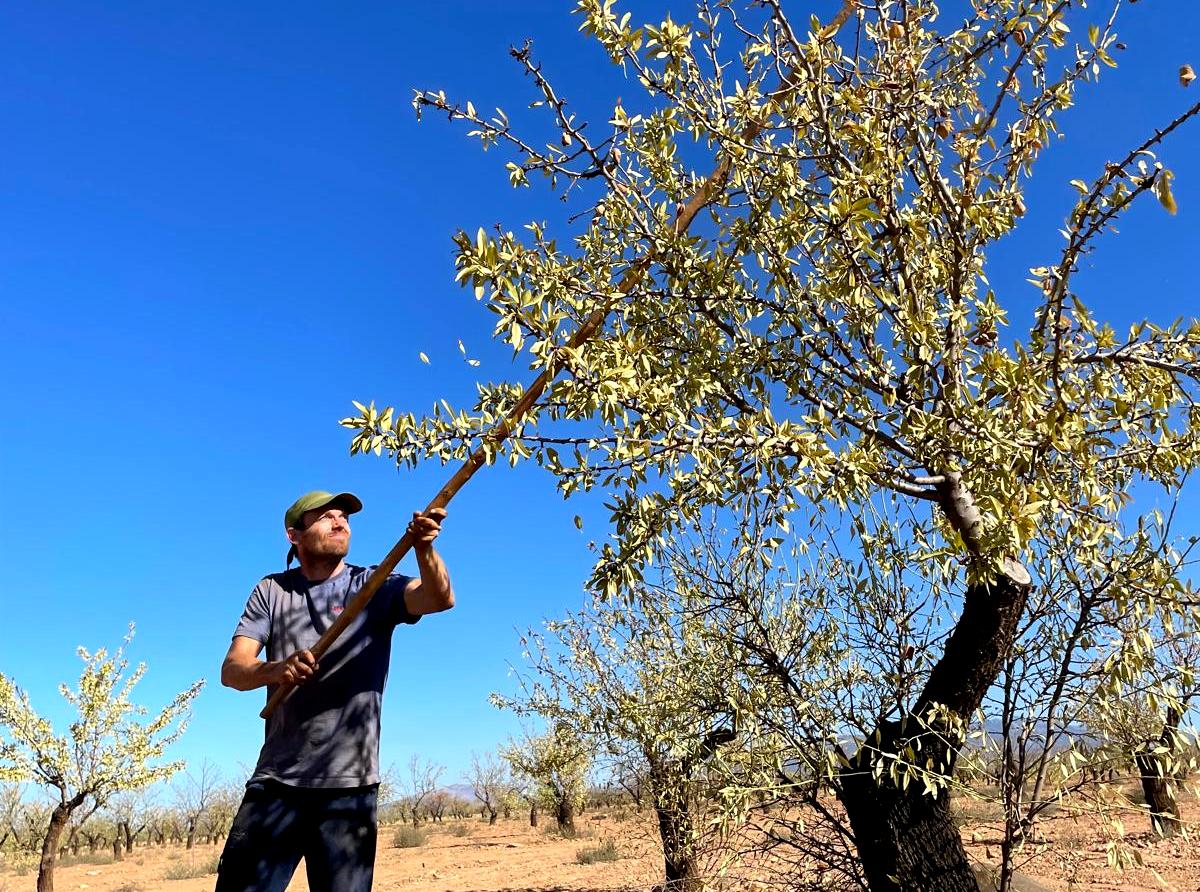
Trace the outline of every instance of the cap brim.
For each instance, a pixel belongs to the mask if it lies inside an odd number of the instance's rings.
[[[316,507],[320,508],[337,507],[341,508],[347,515],[359,512],[363,507],[361,500],[354,493],[344,492],[334,495],[331,499]]]

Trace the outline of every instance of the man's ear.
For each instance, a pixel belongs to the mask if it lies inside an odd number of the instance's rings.
[[[287,528],[286,532],[289,542],[293,544],[293,545],[298,544],[301,535],[301,531],[294,528]]]

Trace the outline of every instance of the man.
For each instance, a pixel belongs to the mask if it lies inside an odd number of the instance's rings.
[[[410,526],[420,578],[391,574],[360,615],[348,626],[318,664],[309,650],[370,576],[370,569],[345,563],[350,540],[349,516],[363,508],[354,494],[317,491],[302,496],[285,512],[285,529],[291,545],[287,563],[298,557],[300,567],[264,577],[252,591],[222,666],[222,684],[242,691],[289,682],[299,687],[267,720],[265,741],[221,857],[216,888],[220,892],[283,892],[303,856],[311,892],[366,892],[371,888],[376,838],[376,794],[380,779],[378,757],[381,699],[389,664],[392,632],[396,625],[416,623],[422,615],[450,609],[455,601],[446,567],[433,547],[446,511],[415,512]],[[258,659],[265,645],[266,661]]]

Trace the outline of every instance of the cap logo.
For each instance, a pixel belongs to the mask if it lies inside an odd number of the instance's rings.
[[[331,606],[330,611],[332,615],[336,616],[342,613],[344,608],[343,604],[335,604]]]

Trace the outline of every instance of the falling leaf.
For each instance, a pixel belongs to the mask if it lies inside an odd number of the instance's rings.
[[[428,356],[423,352],[419,352],[418,356],[423,363],[428,364],[430,363]]]
[[[1189,86],[1192,81],[1196,79],[1196,75],[1193,67],[1189,64],[1185,64],[1180,68],[1179,75],[1179,80],[1181,85],[1185,88]]]
[[[574,523],[576,528],[582,530],[583,524],[582,518],[578,515],[574,515]]]
[[[1158,173],[1154,183],[1153,189],[1161,204],[1166,209],[1168,213],[1174,215],[1177,211],[1177,204],[1171,192],[1170,185],[1173,176],[1172,171],[1164,169]]]

